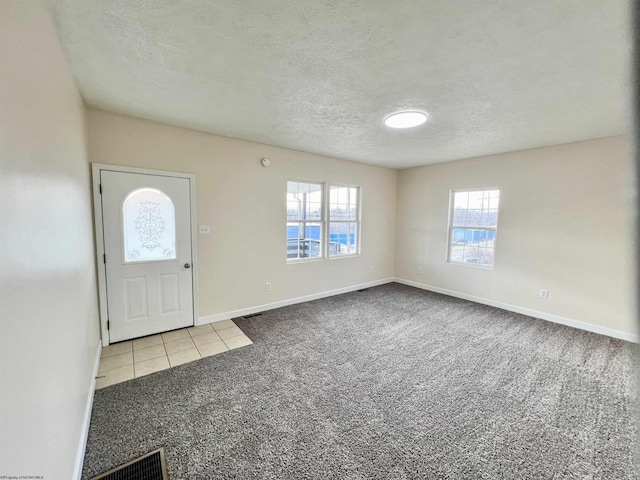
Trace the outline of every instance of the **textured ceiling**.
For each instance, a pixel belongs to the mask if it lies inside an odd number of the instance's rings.
[[[236,138],[362,162],[400,168],[619,134],[629,132],[631,38],[628,0],[429,0],[402,1],[291,0],[53,0],[60,35],[81,91],[89,106]],[[385,114],[404,108],[428,110],[432,118],[422,126],[402,131],[389,129],[382,124]]]

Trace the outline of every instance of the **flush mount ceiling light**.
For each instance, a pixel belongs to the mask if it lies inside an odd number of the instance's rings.
[[[428,117],[426,113],[419,111],[401,111],[387,115],[384,120],[385,125],[391,128],[402,129],[415,127],[424,124]]]

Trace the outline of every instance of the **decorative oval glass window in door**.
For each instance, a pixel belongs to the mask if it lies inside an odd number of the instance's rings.
[[[161,191],[153,188],[142,188],[132,191],[125,199],[122,207],[123,229],[124,263],[168,260],[177,258],[176,253],[175,207],[171,199]]]

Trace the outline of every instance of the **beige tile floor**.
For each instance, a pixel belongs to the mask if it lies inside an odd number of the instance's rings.
[[[173,367],[202,358],[245,346],[253,343],[235,324],[231,319],[195,327],[191,327],[146,337],[118,343],[103,348],[96,383],[96,388],[103,388],[111,385]]]

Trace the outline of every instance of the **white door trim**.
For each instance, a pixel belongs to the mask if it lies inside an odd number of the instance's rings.
[[[100,191],[100,171],[111,171],[127,173],[135,173],[171,177],[186,178],[190,180],[191,237],[192,259],[193,304],[194,326],[198,323],[199,314],[198,305],[198,284],[197,239],[198,233],[196,211],[196,197],[195,174],[138,168],[115,165],[92,163],[92,177],[94,212],[94,219],[99,297],[99,308],[102,344],[104,348],[109,345],[109,333],[107,327],[108,312],[107,307],[106,274],[104,255],[105,251],[102,212],[102,201]]]

